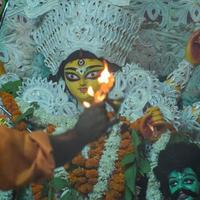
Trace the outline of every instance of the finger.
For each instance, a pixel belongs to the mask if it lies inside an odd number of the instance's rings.
[[[159,121],[155,121],[150,124],[157,127],[159,126],[163,126],[167,123],[166,122],[161,120]]]
[[[160,121],[164,121],[163,122],[165,121],[162,116],[155,116],[150,119],[152,119],[152,123]]]
[[[148,114],[155,112],[156,111],[160,111],[159,107],[151,107],[147,109],[146,113],[150,113]]]
[[[156,110],[152,112],[151,115],[153,116],[157,116],[158,115],[163,116],[163,114],[159,111],[161,110]]]

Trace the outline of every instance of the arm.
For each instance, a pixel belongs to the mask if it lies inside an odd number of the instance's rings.
[[[0,189],[10,189],[22,186],[33,182],[37,182],[41,180],[50,178],[53,174],[54,166],[60,166],[68,161],[80,151],[84,145],[96,139],[106,132],[109,122],[105,109],[100,105],[87,109],[83,112],[73,130],[68,131],[62,135],[54,136],[49,136],[41,131],[33,132],[31,135],[26,132],[22,132],[4,127],[0,127],[0,134],[1,138],[0,143]]]
[[[76,155],[86,144],[95,140],[105,133],[109,125],[111,125],[111,124],[108,119],[107,113],[102,105],[98,106],[96,106],[92,108],[86,109],[84,113],[81,114],[78,121],[73,130],[71,130],[63,135],[59,135],[50,137],[50,139],[54,152],[53,150],[54,157],[56,164],[56,166],[60,166],[64,164],[68,161],[72,159],[72,157]]]
[[[190,63],[185,60],[184,60],[180,62],[177,69],[175,70],[168,76],[166,81],[164,82],[177,92],[177,95],[180,95],[180,93],[187,83],[190,78],[192,71],[193,71],[193,67]]]
[[[193,66],[200,63],[200,30],[196,30],[198,31],[193,32],[188,41],[186,49],[185,58],[181,63],[179,63],[178,69],[177,69],[168,76],[166,81],[164,82],[169,85],[179,93],[181,92],[181,91],[185,86],[189,79],[193,69]]]

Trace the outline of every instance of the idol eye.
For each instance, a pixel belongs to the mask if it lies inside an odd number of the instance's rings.
[[[193,184],[194,180],[189,178],[185,179],[184,178],[184,183],[189,184]]]
[[[85,77],[85,78],[90,79],[97,79],[100,75],[100,71],[94,71],[87,73]]]
[[[77,74],[72,73],[65,73],[65,76],[67,80],[72,81],[77,81],[81,79],[76,75]]]
[[[169,186],[174,187],[177,185],[177,181],[175,180],[169,182]]]

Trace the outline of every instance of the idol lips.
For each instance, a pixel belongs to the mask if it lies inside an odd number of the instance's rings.
[[[178,196],[178,200],[184,200],[188,198],[189,196],[183,193],[180,193],[179,198]]]
[[[87,93],[88,88],[86,87],[81,87],[83,88],[79,88],[80,92],[84,94]]]

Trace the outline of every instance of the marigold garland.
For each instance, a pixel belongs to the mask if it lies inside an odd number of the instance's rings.
[[[12,121],[15,123],[18,117],[22,114],[14,98],[10,93],[4,92],[0,92],[0,95],[3,105],[9,113],[10,113],[12,117]],[[15,127],[17,129],[21,131],[25,130],[27,128],[27,124],[23,121],[22,121],[18,123],[17,123]]]
[[[105,141],[106,137],[101,137],[99,140],[94,142],[89,145],[90,149],[88,153],[90,158],[86,159],[80,154],[78,155],[71,161],[71,163],[67,165],[67,170],[71,172],[69,172],[69,179],[73,187],[82,195],[86,197],[88,193],[92,192],[94,186],[97,182],[99,161],[102,155],[104,148]],[[118,158],[115,163],[115,169],[112,174],[112,176],[108,182],[108,187],[106,192],[103,198],[105,200],[121,199],[125,188],[125,184],[124,171],[122,167],[121,162],[125,155],[129,153],[134,151],[134,149],[131,140],[131,136],[128,131],[121,134],[121,140],[120,147],[118,151]]]
[[[122,167],[121,162],[125,155],[129,153],[134,151],[133,146],[131,142],[131,136],[129,132],[127,131],[128,132],[121,133],[121,140],[120,147],[118,153],[118,159],[116,162],[116,167],[111,178],[109,182],[107,191],[104,199],[106,200],[121,199],[125,188],[125,182],[124,171]]]
[[[77,191],[81,193],[82,195],[86,195],[88,193],[92,191],[94,184],[96,184],[98,175],[98,170],[97,172],[100,156],[102,155],[105,141],[105,137],[101,137],[99,140],[94,142],[89,145],[90,147],[89,155],[89,159],[85,159],[81,154],[78,155],[72,160],[71,165],[73,165],[78,168],[73,169],[69,174],[69,179],[71,183]]]

